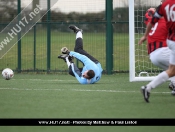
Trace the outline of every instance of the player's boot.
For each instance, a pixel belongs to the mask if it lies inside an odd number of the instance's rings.
[[[147,91],[147,87],[146,86],[142,86],[141,88],[141,92],[143,95],[146,102],[149,103],[150,92]]]
[[[61,48],[62,55],[63,54],[69,54],[70,52],[67,47],[65,47]]]
[[[169,88],[172,92],[170,93],[175,96],[175,87],[173,83],[171,82],[170,81]]]
[[[67,54],[61,54],[63,55],[59,55],[58,58],[63,59],[66,63],[66,57],[70,56]]]
[[[66,54],[61,54],[63,55],[59,55],[58,58],[63,59],[66,63],[66,57],[68,57],[69,62],[72,63],[73,63],[73,60],[74,58]]]
[[[173,90],[175,87],[172,82],[170,82],[169,87],[170,90]]]
[[[174,88],[171,93],[174,97],[175,95],[175,88]]]
[[[73,33],[78,33],[79,31],[83,33],[83,31],[84,30],[80,29],[74,25],[70,25],[69,28],[75,32]]]

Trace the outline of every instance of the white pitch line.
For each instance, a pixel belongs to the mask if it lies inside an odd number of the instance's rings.
[[[57,79],[53,80],[49,80],[37,79],[12,79],[12,81],[15,80],[21,80],[34,81],[77,81],[75,80],[61,80]]]
[[[108,92],[115,93],[113,92],[118,93],[140,93],[140,91],[126,91],[112,90],[97,90],[83,89],[41,89],[43,88],[39,89],[31,89],[25,88],[27,89],[15,88],[0,88],[0,90],[22,90],[26,91],[24,90],[28,91],[31,90],[42,91],[46,90],[44,91],[63,91],[68,90],[72,91],[85,92]],[[150,93],[163,94],[169,94],[172,92],[152,92]]]
[[[34,81],[47,82],[45,81],[50,82],[77,82],[77,80],[67,80],[53,79],[49,79],[51,80],[45,79],[47,80],[41,79],[11,79],[10,81],[22,80],[23,81]],[[116,83],[116,81],[105,81],[103,82],[112,83]],[[4,82],[4,79],[0,79],[0,81],[3,80]],[[6,80],[5,79],[5,81],[6,81]],[[9,80],[8,79],[8,81],[9,81]]]

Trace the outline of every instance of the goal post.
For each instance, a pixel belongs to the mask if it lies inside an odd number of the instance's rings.
[[[132,62],[135,62],[135,51],[134,53],[135,46],[134,42],[135,38],[134,32],[135,34],[134,27],[134,0],[128,0],[129,4],[129,71],[130,81],[134,81],[135,77],[135,63]]]
[[[157,6],[160,2],[160,0],[158,4],[158,1],[146,0],[148,1],[142,0],[128,0],[129,6],[129,80],[130,82],[139,81],[150,81],[154,79],[154,78],[163,70],[153,65],[150,60],[147,51],[147,46],[145,41],[142,45],[138,45],[138,42],[143,35],[146,29],[146,27],[144,23],[144,16],[147,9],[153,7],[157,7]]]

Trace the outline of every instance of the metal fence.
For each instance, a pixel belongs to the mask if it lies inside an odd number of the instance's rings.
[[[67,65],[61,60],[56,57],[61,54],[60,49],[65,46],[72,50],[74,49],[75,41],[75,34],[67,28],[69,25],[73,24],[83,29],[83,37],[84,49],[100,61],[104,70],[104,73],[111,74],[115,72],[129,72],[129,36],[128,31],[129,33],[128,9],[126,1],[116,0],[95,0],[86,2],[82,0],[72,0],[67,0],[66,2],[62,0],[58,0],[57,4],[51,7],[53,0],[45,0],[44,2],[40,0],[36,0],[30,5],[36,4],[40,5],[44,10],[39,14],[40,20],[30,28],[27,32],[0,60],[0,70],[9,67],[17,72],[63,72],[67,71]],[[26,10],[27,8],[24,8],[29,1],[13,0],[2,0],[0,3],[1,8],[0,13],[1,14],[0,27],[1,31],[19,14],[24,10]],[[30,14],[30,10],[34,8],[27,6],[28,10],[23,14],[22,19],[26,14]],[[75,59],[75,63],[80,67],[83,65]],[[4,34],[1,34],[0,39],[4,39]],[[29,26],[30,22],[28,25],[26,23],[25,28]],[[22,34],[19,31],[18,36]],[[65,11],[64,9],[62,6],[65,6]],[[78,6],[74,8],[73,6]]]

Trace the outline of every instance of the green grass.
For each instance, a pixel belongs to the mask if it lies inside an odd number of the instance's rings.
[[[175,97],[171,96],[170,92],[168,88],[168,82],[161,85],[152,91],[150,99],[150,103],[145,103],[142,96],[140,92],[140,86],[144,85],[148,82],[129,82],[128,74],[107,75],[103,75],[101,80],[97,83],[93,85],[83,85],[79,84],[75,78],[68,75],[50,74],[15,74],[14,79],[7,81],[0,78],[0,118],[175,118],[174,111],[175,105],[174,101]],[[145,132],[149,131],[160,132],[172,132],[174,129],[174,127],[129,127],[123,126],[125,127],[103,127],[61,127],[0,127],[0,131],[17,132],[23,132],[21,131],[29,132],[33,131],[37,132],[56,131],[88,132],[90,131],[95,132],[100,131],[104,132],[108,131],[113,132],[119,131],[122,132],[130,131],[128,132]]]

